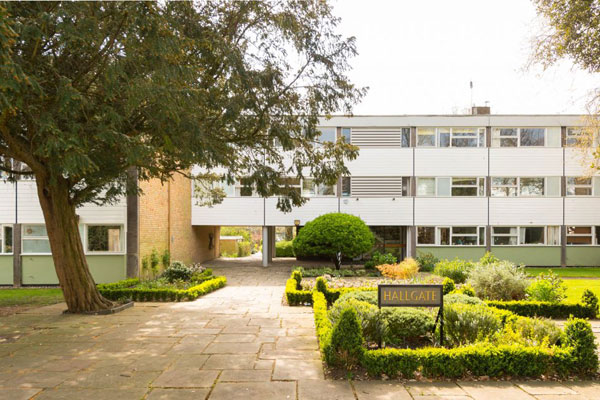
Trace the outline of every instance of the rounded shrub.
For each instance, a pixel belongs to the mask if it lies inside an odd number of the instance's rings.
[[[328,313],[328,316],[333,326],[340,320],[342,314],[347,308],[351,308],[355,310],[361,327],[364,338],[369,342],[380,343],[386,330],[385,322],[378,315],[379,311],[378,307],[368,302],[350,298],[342,299],[340,298],[333,304]]]
[[[565,345],[573,348],[573,355],[575,359],[575,367],[580,374],[588,375],[597,373],[599,364],[597,352],[597,347],[591,325],[587,320],[571,318],[567,322],[564,329],[565,341]]]
[[[425,272],[431,272],[434,270],[435,266],[439,261],[439,259],[429,252],[418,253],[416,260],[418,262],[420,271]]]
[[[450,261],[445,259],[438,262],[435,267],[434,274],[441,276],[450,278],[456,283],[465,283],[473,266],[473,262],[456,258]]]
[[[442,283],[443,289],[443,294],[445,295],[450,293],[455,290],[455,283],[453,279],[447,277],[447,278],[444,279]]]
[[[527,294],[531,300],[558,303],[562,301],[566,296],[566,287],[561,279],[550,270],[548,274],[542,273],[536,277],[526,290]]]
[[[444,296],[444,305],[449,304],[461,304],[482,305],[486,304],[482,300],[476,297],[472,297],[462,293],[454,292]]]
[[[484,266],[479,266],[473,269],[469,276],[469,284],[474,288],[475,292],[478,297],[490,300],[498,300],[507,301],[524,299],[529,282],[526,274],[522,266],[518,266],[508,261],[501,261]]]
[[[322,215],[307,223],[303,228],[299,230],[298,234],[293,241],[293,250],[297,256],[322,256],[331,258],[336,265],[337,270],[341,267],[340,258],[337,257],[338,253],[343,257],[356,257],[371,250],[374,243],[374,237],[368,226],[358,217],[352,215],[341,213],[331,213]]]
[[[598,314],[599,305],[598,298],[591,290],[587,289],[586,288],[582,295],[581,302],[582,303],[590,308],[595,311],[595,314]]]
[[[295,257],[295,253],[294,255],[292,240],[288,241],[282,241],[276,242],[275,247],[276,253],[276,257]]]
[[[473,343],[487,339],[499,332],[502,328],[502,320],[491,308],[483,305],[457,304],[451,304],[444,308],[444,326],[445,338],[448,344],[452,346],[461,346]]]
[[[194,272],[191,268],[187,267],[183,262],[179,261],[173,261],[169,267],[164,270],[160,277],[165,279],[171,283],[178,280],[186,281],[190,280]]]
[[[400,307],[396,308],[384,308],[380,310],[379,316],[387,322],[387,331],[384,340],[387,344],[398,346],[404,346],[417,344],[421,344],[425,341],[430,341],[431,336],[435,320],[431,314],[425,310],[417,308],[405,308]]]

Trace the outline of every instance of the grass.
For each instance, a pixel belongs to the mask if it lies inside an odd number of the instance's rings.
[[[582,279],[567,279],[562,280],[567,288],[567,300],[570,301],[579,302],[583,293],[585,289],[589,289],[593,292],[600,298],[600,280]]]
[[[551,270],[560,277],[595,277],[600,278],[600,268],[596,267],[575,267],[553,268],[534,268],[530,267],[526,268],[526,272],[530,275],[534,276],[538,275],[542,273],[546,273]]]
[[[58,303],[63,301],[63,297],[62,290],[57,288],[40,288],[20,289],[14,288],[16,289],[0,289],[0,307],[29,306],[37,306],[48,305]]]

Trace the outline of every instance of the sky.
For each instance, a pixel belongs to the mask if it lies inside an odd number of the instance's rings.
[[[473,81],[473,102],[477,105],[489,105],[493,114],[584,114],[591,90],[598,85],[600,77],[575,68],[568,60],[546,71],[540,67],[526,68],[532,50],[531,41],[535,34],[540,32],[543,22],[536,14],[533,3],[528,0],[419,0],[338,0],[333,3],[334,14],[342,19],[339,29],[344,36],[355,36],[359,55],[350,61],[353,68],[349,75],[354,84],[370,87],[368,94],[353,110],[355,115],[376,114],[462,114],[471,106],[471,92],[468,82]]]

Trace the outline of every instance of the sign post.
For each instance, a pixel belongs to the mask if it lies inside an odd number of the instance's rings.
[[[438,320],[440,321],[440,345],[443,345],[444,340],[443,323],[443,285],[419,285],[383,284],[378,286],[378,304],[379,308],[384,307],[440,307],[434,325],[434,333]]]

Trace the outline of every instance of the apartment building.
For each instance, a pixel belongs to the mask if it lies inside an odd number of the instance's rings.
[[[359,116],[347,117],[337,116],[321,122],[321,140],[335,140],[340,137],[361,148],[358,158],[349,163],[350,176],[342,177],[335,186],[315,186],[310,178],[296,182],[300,191],[311,200],[286,214],[276,208],[277,198],[260,198],[249,188],[240,183],[224,188],[228,195],[222,203],[211,208],[192,205],[192,224],[200,226],[221,225],[244,225],[263,226],[263,264],[267,266],[272,256],[274,226],[301,226],[323,213],[342,212],[360,216],[375,234],[378,248],[406,257],[428,251],[441,258],[479,259],[487,250],[502,258],[532,266],[600,266],[600,176],[589,169],[591,149],[587,152],[575,147],[584,119],[579,115],[490,115],[489,108],[477,107],[471,115]]]

